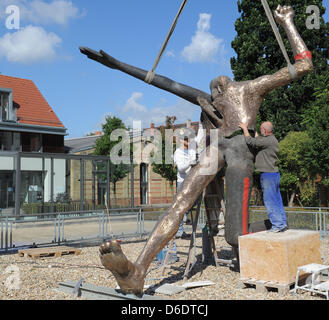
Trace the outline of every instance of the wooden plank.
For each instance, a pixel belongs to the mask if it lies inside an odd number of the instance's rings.
[[[260,281],[256,281],[256,291],[262,293],[268,292],[267,291],[266,285],[267,281],[258,280]]]
[[[252,278],[241,278],[238,284],[238,288],[241,289],[245,287],[249,287],[251,286],[255,288],[257,292],[263,293],[270,290],[277,290],[278,294],[284,295],[288,293],[290,289],[295,283],[293,282],[288,284],[284,284],[276,282],[261,280],[256,279]]]
[[[66,247],[62,246],[64,247],[55,247],[27,249],[19,250],[17,254],[21,257],[30,257],[34,259],[40,258],[43,257],[47,257],[51,256],[58,257],[62,256],[64,254],[72,254],[76,255],[81,254],[81,249],[74,248],[70,247]]]

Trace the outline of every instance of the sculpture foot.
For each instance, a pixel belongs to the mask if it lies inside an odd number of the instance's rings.
[[[136,295],[140,295],[143,293],[144,281],[144,277],[138,269],[138,267],[128,260],[122,251],[120,244],[116,241],[107,241],[102,244],[99,249],[100,253],[100,258],[101,262],[106,269],[112,272],[117,281],[117,282],[121,289],[125,293],[131,293]]]

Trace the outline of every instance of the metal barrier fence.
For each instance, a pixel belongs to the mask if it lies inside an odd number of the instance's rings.
[[[1,234],[0,241],[0,252],[6,252],[20,248],[37,246],[58,245],[88,242],[101,242],[107,239],[115,239],[137,237],[142,237],[151,233],[159,218],[165,211],[158,208],[126,208],[110,211],[110,215],[105,211],[78,212],[55,214],[43,214],[23,216],[18,217],[14,216],[0,217]]]
[[[1,250],[5,249],[6,250],[9,248],[13,247],[12,238],[12,221],[8,221],[10,220],[7,218],[3,221],[1,221],[1,235],[0,242],[1,246],[0,248]]]
[[[297,207],[290,208],[286,207],[285,210],[287,216],[287,220],[289,228],[294,229],[304,229],[309,230],[320,231],[320,237],[329,236],[329,207],[307,207],[295,208]],[[254,206],[250,208],[250,219],[252,222],[259,221],[263,219],[267,219],[267,215],[265,207],[258,207]]]
[[[69,244],[87,242],[101,242],[107,239],[112,239],[135,237],[142,237],[150,234],[158,220],[165,211],[158,208],[137,208],[119,209],[115,211],[111,211],[109,215],[105,210],[101,211],[78,212],[55,214],[45,214],[30,216],[11,216],[0,218],[0,253],[24,247]],[[319,231],[321,236],[329,236],[329,208],[285,208],[289,227],[293,229],[305,229]],[[260,221],[267,219],[267,214],[264,207],[250,207],[250,222]],[[198,228],[202,228],[206,223],[205,210],[203,207],[199,216],[198,224]]]

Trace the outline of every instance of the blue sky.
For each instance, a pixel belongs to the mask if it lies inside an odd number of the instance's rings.
[[[176,115],[180,124],[188,119],[198,121],[200,113],[199,108],[184,101],[173,95],[148,85],[121,72],[109,69],[87,58],[79,52],[79,46],[86,46],[96,50],[102,49],[122,61],[147,70],[151,68],[181,3],[181,0],[92,0],[0,0],[0,72],[5,75],[25,78],[33,80],[68,130],[68,138],[80,137],[101,129],[101,125],[107,115],[117,116],[124,120],[127,125],[131,125],[131,120],[141,120],[144,127],[149,127],[152,121],[157,125],[164,123],[166,115]],[[231,43],[236,34],[234,24],[239,15],[236,0],[190,0],[184,10],[156,72],[177,81],[208,92],[210,80],[219,75],[232,76],[229,60],[235,53],[231,47]],[[20,10],[20,30],[6,28],[6,9],[8,5],[16,5]],[[323,0],[324,5],[329,8],[329,0]],[[324,18],[328,21],[329,11]]]

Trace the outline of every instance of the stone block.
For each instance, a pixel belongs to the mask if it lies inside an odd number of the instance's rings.
[[[265,231],[246,235],[239,237],[240,278],[250,278],[267,281],[277,282],[283,284],[290,284],[295,282],[298,267],[312,263],[317,263],[321,264],[320,245],[320,236],[319,232],[303,230],[298,230],[290,229],[282,233],[270,233]]]
[[[155,292],[161,294],[172,295],[177,294],[181,292],[186,290],[186,288],[181,286],[177,286],[172,284],[164,284],[156,289]]]

